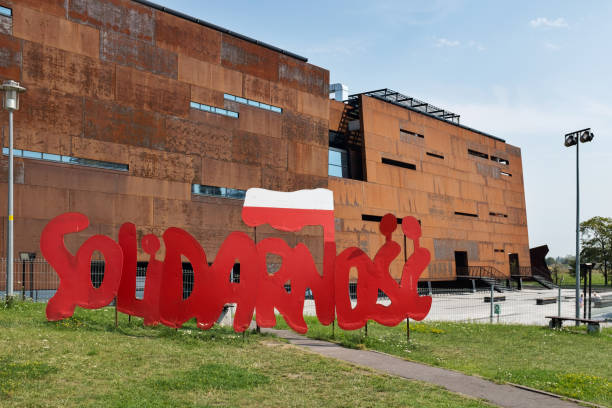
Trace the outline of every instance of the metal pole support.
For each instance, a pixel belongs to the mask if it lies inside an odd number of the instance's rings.
[[[9,166],[8,189],[8,216],[7,247],[7,264],[6,268],[7,278],[7,286],[6,295],[7,299],[13,296],[14,275],[14,221],[13,200],[14,178],[13,172],[14,164],[13,139],[13,111],[9,109]]]
[[[576,257],[575,261],[576,289],[576,310],[575,312],[577,320],[580,318],[580,253],[579,230],[579,162],[579,147],[581,141],[577,140],[576,147]],[[579,321],[576,321],[574,325],[579,326]]]
[[[494,307],[494,286],[495,285],[491,284],[490,289],[490,323],[493,323]]]

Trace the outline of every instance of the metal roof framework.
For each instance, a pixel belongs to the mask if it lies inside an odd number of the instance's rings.
[[[388,88],[349,95],[349,103],[358,99],[362,95],[368,96],[389,103],[402,107],[406,109],[427,115],[436,119],[444,121],[448,123],[471,131],[493,139],[498,141],[505,142],[505,140],[473,128],[460,124],[460,115],[454,113],[437,107],[426,102],[402,94]]]

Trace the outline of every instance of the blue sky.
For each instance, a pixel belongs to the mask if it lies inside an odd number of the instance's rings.
[[[563,147],[563,134],[590,126],[596,135],[593,142],[581,145],[581,221],[597,215],[612,218],[612,53],[612,1],[515,1],[511,2],[475,1],[312,1],[308,2],[264,1],[203,2],[199,0],[155,0],[160,4],[307,57],[309,62],[330,70],[330,82],[343,82],[354,93],[388,87],[460,114],[462,123],[500,137],[522,149],[530,246],[548,244],[553,256],[575,253],[575,148]]]

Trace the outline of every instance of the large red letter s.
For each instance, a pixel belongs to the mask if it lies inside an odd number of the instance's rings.
[[[69,233],[79,232],[87,228],[89,224],[88,218],[84,215],[79,213],[66,213],[56,217],[47,224],[42,232],[40,244],[42,254],[54,269],[60,278],[60,284],[56,293],[49,301],[46,309],[47,319],[51,321],[59,320],[72,316],[76,306],[87,308],[98,308],[108,305],[117,294],[122,270],[123,258],[121,247],[114,241],[106,236],[95,235],[85,240],[74,257],[66,248],[64,242],[64,236]],[[98,251],[102,253],[105,259],[105,270],[102,284],[96,289],[93,285],[91,279],[90,259],[94,251]]]

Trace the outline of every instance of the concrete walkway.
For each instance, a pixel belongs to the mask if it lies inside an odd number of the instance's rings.
[[[331,357],[358,365],[369,367],[381,372],[413,380],[417,380],[441,386],[451,391],[487,401],[498,406],[512,408],[562,408],[579,407],[580,405],[559,399],[555,397],[534,392],[508,385],[501,385],[481,378],[468,375],[457,372],[408,361],[379,352],[344,348],[336,344],[324,341],[310,339],[291,331],[270,329],[260,329],[263,331],[288,340],[292,344],[302,347],[327,357]]]

